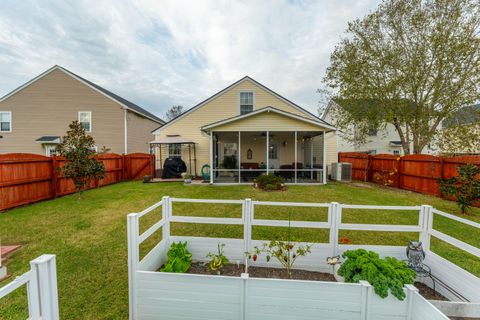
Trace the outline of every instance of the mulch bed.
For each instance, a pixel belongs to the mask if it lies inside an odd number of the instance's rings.
[[[282,269],[265,267],[249,267],[248,271],[250,278],[266,278],[285,279],[289,279],[286,270]],[[302,270],[292,270],[292,279],[299,280],[324,281],[336,281],[333,275],[326,273]],[[201,262],[194,262],[186,273],[201,274],[207,274],[214,275],[217,273],[209,269],[208,266]],[[243,273],[245,268],[243,264],[235,265],[237,264],[227,264],[224,268],[222,275],[227,276],[236,276],[240,277],[241,273]]]

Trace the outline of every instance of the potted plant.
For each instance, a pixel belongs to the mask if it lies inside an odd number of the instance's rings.
[[[182,176],[184,180],[184,184],[191,184],[192,180],[192,176],[188,174],[184,173],[182,173]]]

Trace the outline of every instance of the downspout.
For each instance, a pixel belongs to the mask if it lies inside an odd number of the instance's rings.
[[[127,112],[128,112],[126,108],[124,108],[124,154],[127,154],[128,152],[128,137],[127,120]]]

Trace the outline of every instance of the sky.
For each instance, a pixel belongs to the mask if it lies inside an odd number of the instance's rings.
[[[377,7],[379,0],[337,0],[303,1],[298,0],[222,1],[193,0],[95,1],[2,0],[0,11],[0,97],[53,66],[59,65],[143,107],[162,118],[171,105],[181,105],[188,109],[246,75],[251,77],[310,111],[316,113],[320,97],[317,93],[334,47],[345,34],[348,21],[362,17]]]

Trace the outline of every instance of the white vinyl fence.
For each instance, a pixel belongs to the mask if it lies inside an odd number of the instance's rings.
[[[29,319],[34,320],[59,320],[58,295],[56,273],[56,266],[55,255],[51,255],[45,254],[30,262],[31,268],[29,271],[16,278],[11,282],[0,288],[0,300],[12,292],[25,285],[27,290],[27,295]]]
[[[432,273],[450,287],[462,293],[464,299],[474,302],[480,302],[480,279],[430,251],[430,239],[432,235],[454,246],[480,257],[479,249],[432,228],[435,213],[480,229],[480,224],[436,210],[429,206],[391,206],[345,205],[337,203],[309,203],[253,201],[249,199],[237,200],[184,199],[164,197],[161,201],[141,212],[128,215],[129,275],[130,319],[316,319],[323,314],[329,319],[448,319],[427,301],[420,296],[414,287],[406,286],[407,300],[400,301],[391,296],[384,299],[377,297],[368,283],[352,284],[307,281],[249,278],[246,272],[241,278],[220,276],[163,273],[157,271],[166,261],[166,254],[171,242],[186,241],[194,260],[205,261],[207,253],[215,251],[218,243],[225,243],[225,254],[232,263],[236,262],[260,266],[268,265],[262,256],[255,262],[246,261],[244,253],[263,242],[252,238],[252,226],[288,227],[316,229],[326,229],[329,233],[328,243],[313,243],[311,254],[296,261],[295,268],[315,271],[332,272],[331,267],[327,265],[326,258],[351,249],[362,248],[375,251],[382,256],[393,256],[399,259],[406,259],[404,246],[358,245],[339,244],[339,230],[357,230],[399,232],[418,232],[427,254],[426,262],[432,269]],[[418,212],[418,225],[356,224],[342,222],[342,209],[409,211]],[[224,225],[242,225],[244,230],[242,239],[174,236],[170,235],[170,222]],[[306,207],[328,211],[328,220],[323,222],[255,219],[255,208],[261,206]],[[219,218],[173,215],[172,203],[179,203],[232,204],[242,208],[241,218]],[[159,208],[162,210],[162,218],[143,233],[139,234],[139,218]],[[162,240],[140,260],[139,256],[139,245],[161,228]],[[452,300],[458,300],[457,296],[437,285],[437,290]],[[269,261],[268,266],[281,267],[274,261]]]

